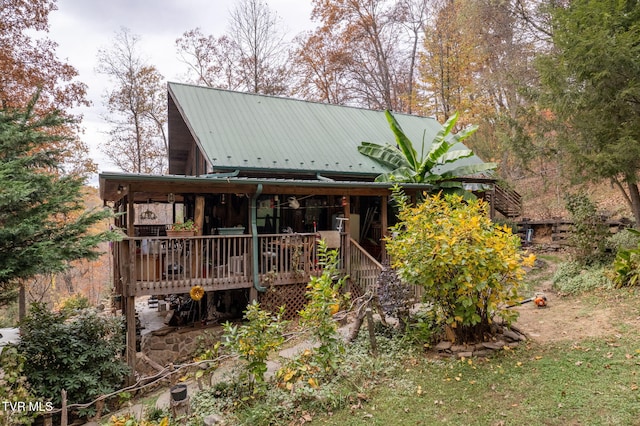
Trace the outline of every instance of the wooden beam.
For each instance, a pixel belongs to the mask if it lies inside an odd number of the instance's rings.
[[[341,255],[345,263],[345,267],[347,271],[351,271],[350,256],[350,226],[350,196],[345,195],[342,199],[343,205],[343,214],[346,219],[348,219],[344,221],[344,228],[343,230],[346,234],[345,242],[345,246],[341,247],[342,253]]]
[[[244,184],[236,182],[231,182],[221,179],[211,179],[203,182],[173,182],[169,183],[160,181],[134,182],[127,183],[129,194],[135,192],[136,202],[159,199],[152,194],[166,194],[171,192],[177,194],[212,194],[229,193],[252,194],[256,192],[257,184]],[[271,184],[267,182],[263,184],[262,194],[319,195],[342,195],[365,196],[383,196],[392,194],[390,189],[378,187],[347,187],[341,186],[329,187],[295,184],[287,185]]]
[[[195,202],[194,215],[194,221],[198,228],[198,231],[196,235],[200,236],[203,235],[204,217],[205,200],[204,196],[196,196]]]

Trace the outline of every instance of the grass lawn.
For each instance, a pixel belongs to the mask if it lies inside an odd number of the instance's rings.
[[[488,360],[471,359],[457,360],[433,360],[423,357],[411,357],[393,373],[376,384],[365,404],[315,419],[315,424],[341,425],[432,425],[436,424],[469,425],[640,425],[640,376],[640,336],[635,332],[625,337],[544,345],[530,343],[517,349],[504,351]]]
[[[634,289],[622,289],[605,292],[600,291],[564,298],[548,308],[556,311],[540,311],[540,318],[549,319],[552,312],[557,339],[530,341],[515,349],[500,351],[489,359],[434,359],[425,354],[415,354],[405,357],[401,365],[389,366],[384,375],[367,384],[366,400],[329,414],[316,415],[312,424],[335,425],[600,425],[640,425],[640,292]],[[545,268],[530,274],[527,289],[531,291],[547,285],[552,271]],[[602,337],[590,337],[589,327],[605,327],[603,323],[591,322],[593,317],[603,318],[602,313],[606,313],[608,332]],[[562,333],[579,321],[583,323],[584,335]],[[588,312],[581,316],[566,307],[577,307]],[[548,259],[552,265],[556,259]]]

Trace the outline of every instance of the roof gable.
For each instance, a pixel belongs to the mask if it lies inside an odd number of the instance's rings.
[[[169,83],[169,95],[176,107],[169,110],[169,124],[177,122],[171,114],[179,114],[199,146],[215,169],[231,169],[302,173],[319,173],[373,177],[385,171],[382,166],[358,152],[357,148],[363,140],[380,144],[394,143],[395,139],[382,110],[378,111],[269,96],[238,92],[174,83]],[[417,151],[421,151],[422,140],[426,141],[424,151],[428,151],[432,139],[442,127],[435,119],[394,113],[403,130],[413,142]],[[481,162],[478,157],[455,162],[455,166]],[[170,145],[174,138],[170,127]]]

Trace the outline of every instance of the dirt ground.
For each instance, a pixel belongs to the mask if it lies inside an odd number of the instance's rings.
[[[534,291],[543,293],[547,298],[547,306],[540,308],[532,303],[527,303],[515,308],[520,312],[520,316],[514,325],[532,340],[541,343],[547,343],[561,341],[577,341],[588,338],[610,337],[617,338],[626,329],[640,327],[640,306],[637,302],[637,297],[618,292],[604,292],[582,296],[563,296],[552,290],[551,278],[554,268],[554,264],[548,264],[546,274],[549,278],[542,281]]]

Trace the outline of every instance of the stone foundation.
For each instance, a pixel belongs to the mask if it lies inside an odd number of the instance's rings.
[[[164,367],[172,363],[190,362],[194,356],[200,340],[198,337],[203,335],[205,331],[214,338],[219,338],[222,333],[222,327],[218,325],[212,327],[196,326],[195,328],[189,327],[183,327],[179,328],[171,327],[164,327],[142,336],[141,347],[141,356],[138,357],[138,361],[136,367],[137,372],[146,375],[156,373],[158,365]],[[144,360],[146,356],[151,362]]]

